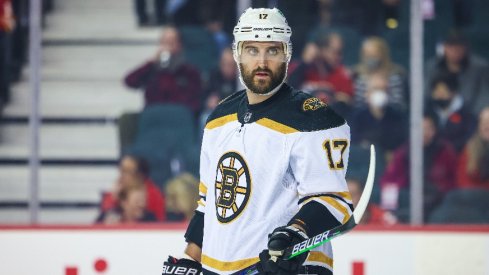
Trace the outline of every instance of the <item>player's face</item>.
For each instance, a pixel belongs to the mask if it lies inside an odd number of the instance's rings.
[[[285,76],[287,63],[283,45],[281,42],[251,42],[243,42],[241,54],[239,57],[239,64],[243,80],[248,88],[254,93],[259,94],[265,94],[271,91],[283,82]]]

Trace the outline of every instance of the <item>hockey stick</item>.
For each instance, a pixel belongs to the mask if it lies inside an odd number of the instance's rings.
[[[312,249],[322,245],[332,240],[332,239],[342,235],[350,231],[359,224],[368,205],[373,187],[376,162],[374,145],[371,145],[370,150],[370,159],[368,175],[364,189],[360,199],[352,215],[347,222],[339,226],[314,236],[295,245],[289,247],[284,250],[282,257],[287,259],[291,259]],[[256,265],[233,274],[246,275],[258,274]]]
[[[347,222],[339,226],[319,234],[286,249],[282,257],[289,259],[293,258],[325,243],[336,237],[341,235],[353,229],[359,224],[368,205],[373,187],[376,161],[375,156],[375,150],[374,145],[371,145],[370,152],[370,158],[369,169],[367,178],[363,193],[352,215]]]

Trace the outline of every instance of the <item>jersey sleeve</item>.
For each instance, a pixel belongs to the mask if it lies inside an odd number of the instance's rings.
[[[302,225],[310,236],[315,235],[346,222],[350,218],[353,208],[345,177],[348,165],[350,138],[350,129],[346,123],[341,126],[329,129],[309,132],[301,132],[292,145],[290,159],[290,167],[297,183],[297,189],[299,196],[299,211],[290,222]]]

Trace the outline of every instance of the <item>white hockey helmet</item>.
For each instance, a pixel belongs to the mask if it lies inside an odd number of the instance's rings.
[[[241,42],[247,41],[272,42],[282,42],[284,45],[284,51],[286,55],[286,60],[283,60],[288,63],[290,61],[292,54],[292,46],[290,39],[292,32],[285,17],[279,9],[275,8],[270,9],[268,8],[248,8],[240,17],[238,22],[233,31],[234,36],[233,51],[234,57],[236,62],[239,62],[239,57],[241,53]]]

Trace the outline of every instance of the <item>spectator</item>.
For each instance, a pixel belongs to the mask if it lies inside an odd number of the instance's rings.
[[[457,155],[455,150],[451,144],[443,140],[439,136],[437,126],[437,119],[434,114],[426,113],[423,119],[423,144],[424,152],[423,156],[424,170],[424,199],[425,217],[428,217],[431,211],[439,204],[446,193],[455,187],[455,175],[457,159]],[[382,192],[382,207],[389,209],[396,209],[398,206],[398,195],[402,192],[408,195],[410,182],[409,177],[409,145],[406,144],[394,152],[392,159],[380,181]],[[399,208],[406,210],[409,205],[399,205]]]
[[[154,215],[159,222],[165,220],[165,212],[164,199],[160,191],[153,181],[149,177],[149,166],[145,159],[131,155],[126,155],[120,160],[119,170],[120,174],[112,192],[104,194],[101,203],[101,212],[109,211],[111,209],[115,209],[119,204],[118,198],[120,198],[120,193],[132,186],[142,186],[146,192],[146,210]]]
[[[220,66],[211,72],[207,90],[206,95],[217,94],[220,99],[223,99],[236,91],[237,83],[237,67],[233,57],[232,49],[228,47],[222,52],[219,65]]]
[[[10,47],[11,41],[11,33],[15,26],[15,22],[13,14],[12,4],[10,0],[0,0],[0,115],[4,105],[9,101],[10,97],[10,67],[11,63],[10,61],[11,51]]]
[[[461,94],[466,104],[473,114],[478,114],[484,107],[489,106],[489,69],[487,61],[471,53],[469,47],[467,40],[459,33],[451,33],[446,39],[443,44],[443,56],[434,58],[427,63],[426,75],[427,79],[426,83],[431,83],[435,76],[444,73],[451,73],[457,76],[459,84],[459,94]],[[430,90],[427,87],[426,91]]]
[[[197,202],[199,199],[199,181],[195,177],[188,173],[184,173],[176,177],[168,182],[165,189],[165,194],[167,195],[166,206],[168,220],[175,221],[189,221],[192,217],[197,206]]]
[[[350,121],[352,136],[352,142],[360,144],[364,143],[369,144],[375,144],[381,151],[388,152],[392,151],[399,147],[405,140],[407,131],[407,119],[404,114],[388,102],[388,80],[385,75],[380,73],[369,76],[371,77],[367,81],[366,106],[354,111]]]
[[[431,98],[427,107],[429,110],[437,115],[438,122],[439,134],[443,139],[450,142],[459,153],[462,150],[468,140],[474,132],[476,127],[476,120],[466,105],[462,96],[458,94],[459,87],[456,75],[452,74],[442,74],[434,77],[431,84]]]
[[[207,119],[207,117],[222,99],[226,98],[237,90],[237,68],[234,60],[232,51],[230,48],[226,48],[221,55],[220,63],[218,68],[211,72],[205,99],[204,104],[203,111],[201,115],[200,124],[201,125],[200,129],[203,129],[203,125]]]
[[[309,63],[303,62],[295,69],[289,80],[290,85],[300,88],[307,92],[316,92],[321,91],[328,94],[328,103],[341,102],[348,104],[353,94],[353,86],[352,81],[347,70],[342,64],[342,54],[343,44],[341,36],[336,33],[328,33],[319,43],[319,53],[318,58]]]
[[[155,216],[150,212],[146,210],[146,200],[144,187],[135,185],[122,190],[119,194],[119,199],[118,197],[119,204],[115,207],[107,211],[101,213],[95,222],[106,224],[129,224],[145,222],[156,222],[157,220]]]
[[[201,83],[199,71],[191,65],[185,62],[182,50],[182,46],[179,33],[177,29],[172,27],[168,27],[164,31],[161,38],[159,48],[154,58],[130,73],[125,78],[125,84],[132,88],[142,88],[145,92],[145,96],[146,106],[153,104],[164,103],[170,103],[185,105],[197,115],[200,108],[201,88]]]
[[[294,74],[295,69],[301,64],[306,64],[306,65],[310,64],[316,60],[319,56],[319,49],[317,43],[312,42],[308,42],[305,46],[302,52],[300,59],[292,59],[290,63],[289,62],[288,73],[289,78],[292,74]]]
[[[392,225],[397,223],[397,219],[394,215],[389,212],[384,210],[379,206],[373,203],[369,203],[369,204],[360,222],[361,224],[380,225]],[[352,199],[353,206],[356,207],[363,191],[364,186],[359,180],[351,178],[350,177],[347,181],[348,188],[350,192]]]
[[[366,39],[363,43],[360,54],[361,58],[361,62],[354,67],[353,72],[354,85],[355,89],[354,94],[354,104],[356,108],[366,105],[365,97],[367,86],[367,81],[371,75],[381,73],[387,76],[388,83],[386,88],[388,92],[388,100],[389,104],[402,108],[403,111],[407,110],[408,104],[406,72],[402,67],[392,62],[390,55],[390,50],[388,45],[385,40],[379,37],[371,37]]]
[[[460,158],[459,161],[457,173],[458,185],[463,188],[482,188],[489,189],[489,107],[487,107],[480,113],[478,130],[472,137],[464,149]]]

